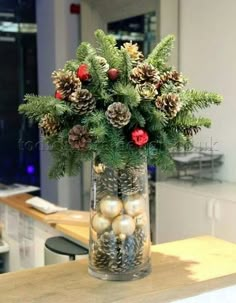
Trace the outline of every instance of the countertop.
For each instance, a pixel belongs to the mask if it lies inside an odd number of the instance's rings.
[[[53,218],[54,215],[46,215],[32,208],[24,202],[33,196],[26,194],[20,194],[18,195],[10,196],[8,197],[0,198],[0,202],[9,206],[28,216],[32,217],[34,219],[43,223],[51,226],[57,230],[74,239],[80,242],[83,246],[88,246],[89,238],[89,212],[79,212],[83,216],[83,219],[75,221],[71,220],[69,223],[71,216],[70,211],[68,211],[68,224],[56,223],[51,223],[50,218]]]
[[[148,277],[136,281],[128,282],[111,282],[103,281],[90,277],[87,272],[87,261],[83,260],[71,262],[24,271],[0,275],[0,302],[15,303],[21,302],[28,303],[73,303],[77,302],[86,303],[141,303],[145,302],[152,303],[157,303],[173,302],[179,299],[194,296],[206,292],[234,285],[236,280],[236,245],[228,242],[211,237],[205,236],[157,245],[152,247],[152,261],[153,271]]]

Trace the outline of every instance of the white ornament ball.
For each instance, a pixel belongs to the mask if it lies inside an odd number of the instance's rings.
[[[128,215],[120,215],[113,220],[112,225],[113,230],[116,235],[120,235],[120,234],[128,236],[133,234],[135,229],[135,222],[133,218]]]
[[[94,230],[98,233],[102,233],[111,226],[111,221],[107,218],[102,215],[103,214],[97,213],[96,213],[92,219],[92,226]]]
[[[123,204],[121,200],[117,197],[107,195],[109,196],[105,196],[100,202],[100,209],[103,215],[108,218],[113,218],[119,215],[123,207]]]
[[[144,211],[145,213],[145,200],[142,195],[139,194],[129,195],[128,197],[124,203],[124,206],[126,213],[133,217],[143,213]]]

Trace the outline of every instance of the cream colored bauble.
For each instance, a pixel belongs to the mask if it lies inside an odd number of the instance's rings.
[[[135,229],[135,222],[133,218],[131,216],[127,215],[120,215],[113,220],[112,224],[112,228],[113,230],[116,235],[120,235],[120,234],[128,236],[133,234]]]
[[[127,214],[128,214],[133,217],[138,215],[144,212],[145,210],[145,200],[142,195],[138,194],[134,194],[129,196],[128,196],[124,203],[124,208]]]
[[[122,202],[118,197],[107,195],[100,201],[100,210],[105,217],[109,218],[113,218],[119,215],[123,207],[123,203]]]
[[[96,213],[92,219],[92,226],[95,232],[96,231],[98,233],[102,233],[111,226],[111,221],[107,218],[102,215],[103,214],[98,213],[97,214]]]
[[[134,218],[136,223],[137,228],[138,227],[142,227],[146,225],[148,220],[147,221],[147,217],[145,213],[143,213],[139,215]]]
[[[92,228],[90,230],[90,235],[92,240],[96,242],[98,238],[97,236],[97,232]]]

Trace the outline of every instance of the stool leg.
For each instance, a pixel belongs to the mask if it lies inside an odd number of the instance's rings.
[[[74,261],[75,259],[75,255],[70,255],[69,257],[69,261]]]

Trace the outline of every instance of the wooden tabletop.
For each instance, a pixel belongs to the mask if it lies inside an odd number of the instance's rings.
[[[89,238],[89,212],[76,212],[74,213],[84,214],[84,218],[78,219],[76,223],[75,220],[71,215],[71,211],[68,211],[68,216],[65,215],[66,220],[67,224],[57,222],[63,222],[60,217],[56,223],[55,221],[57,216],[53,214],[49,215],[44,214],[39,211],[34,209],[24,202],[28,199],[33,197],[28,194],[20,194],[16,195],[2,198],[0,196],[0,203],[3,203],[34,219],[43,223],[51,226],[57,230],[67,235],[80,242],[83,246],[88,246]],[[86,221],[87,219],[87,225]]]
[[[77,302],[86,303],[141,303],[145,302],[152,303],[157,303],[173,302],[178,299],[193,296],[204,292],[229,286],[235,284],[236,278],[236,245],[217,239],[210,237],[200,237],[191,239],[153,246],[152,261],[153,272],[147,277],[140,280],[129,282],[111,282],[103,281],[90,277],[87,272],[87,261],[83,260],[56,265],[20,272],[0,275],[0,301],[5,303],[16,303],[20,302],[29,303],[73,303]]]

